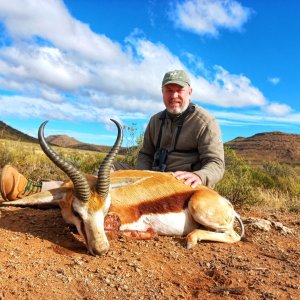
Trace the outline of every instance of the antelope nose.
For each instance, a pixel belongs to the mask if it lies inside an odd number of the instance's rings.
[[[109,242],[107,241],[103,241],[100,246],[99,244],[97,247],[93,247],[92,251],[93,255],[104,255],[108,252],[109,248]]]

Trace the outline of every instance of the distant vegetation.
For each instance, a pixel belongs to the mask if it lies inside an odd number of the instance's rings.
[[[51,162],[41,150],[39,144],[16,141],[0,140],[0,165],[1,169],[5,164],[10,164],[18,168],[19,171],[25,175],[33,179],[38,179],[61,180],[66,179],[65,174]],[[56,147],[52,147],[56,151],[80,170],[85,173],[91,174],[95,172],[102,161],[106,154],[93,151],[80,150]]]
[[[300,166],[295,167],[288,165],[275,162],[265,161],[259,166],[254,166],[249,164],[241,158],[237,157],[236,152],[228,147],[225,147],[226,171],[223,179],[217,184],[216,189],[220,194],[231,200],[233,204],[241,206],[254,205],[264,206],[267,209],[276,209],[292,211],[300,211]]]
[[[237,156],[234,150],[227,147],[225,148],[226,158],[226,171],[223,180],[217,184],[216,189],[220,194],[231,200],[234,205],[243,207],[250,206],[259,206],[269,209],[277,209],[287,211],[300,211],[300,167],[294,167],[274,162],[266,162],[259,166],[251,166],[242,159]],[[54,165],[45,155],[37,144],[16,141],[0,140],[0,165],[1,169],[5,164],[11,164],[16,167],[25,175],[33,179],[61,180],[66,179],[65,174]],[[106,153],[99,153],[92,151],[69,149],[54,147],[54,149],[84,173],[90,174],[95,172],[98,168]],[[138,150],[136,147],[129,147],[126,155],[118,156],[118,160],[131,164],[135,163]],[[141,146],[142,135],[137,141]]]
[[[300,211],[300,167],[297,160],[295,165],[279,163],[272,157],[273,161],[261,161],[250,164],[243,159],[231,148],[225,145],[226,172],[223,179],[215,187],[218,192],[229,199],[234,204],[238,206],[247,206],[256,205],[266,208],[277,209],[291,211]],[[26,176],[35,179],[61,180],[65,179],[65,174],[50,161],[41,150],[35,139],[12,128],[0,121],[0,169],[6,164],[11,164]],[[58,147],[53,147],[57,152],[83,172],[89,174],[95,173],[110,147],[105,148],[104,152],[99,152]],[[142,145],[143,135],[136,137],[136,127],[133,123],[132,126],[124,126],[124,139],[122,153],[116,159],[126,163],[134,168],[138,152]],[[299,135],[286,135],[282,136],[282,133],[273,133],[267,136],[266,142],[259,140],[260,144],[264,143],[264,148],[267,148],[267,143],[271,144],[268,140],[272,135],[274,143],[272,145],[273,149],[280,147],[278,151],[273,151],[272,154],[277,153],[287,153],[291,143],[296,158],[298,154]],[[251,149],[252,153],[257,153],[261,150],[254,148],[258,145],[256,138],[261,139],[262,134],[246,139],[242,138],[236,139],[240,142],[245,141],[253,146],[244,149]],[[241,144],[235,144],[236,147]],[[287,142],[291,140],[290,144]]]

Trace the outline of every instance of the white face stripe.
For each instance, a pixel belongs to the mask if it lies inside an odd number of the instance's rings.
[[[84,226],[85,236],[81,229],[79,224],[76,225],[78,231],[85,240],[86,241],[86,245],[88,249],[91,254],[97,254],[97,252],[102,252],[106,247],[108,251],[109,245],[105,232],[104,227],[104,219],[107,213],[111,203],[111,198],[109,194],[104,204],[99,211],[92,212],[88,210],[88,203],[84,203],[75,198],[73,202],[73,208],[80,216]]]

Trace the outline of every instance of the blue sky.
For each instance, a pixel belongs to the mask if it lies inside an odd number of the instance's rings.
[[[50,120],[45,131],[46,135],[65,134],[84,142],[110,145],[114,142],[116,131],[109,119],[113,118],[128,126],[134,126],[139,132],[144,130],[150,116],[163,109],[161,94],[161,81],[165,72],[175,69],[184,69],[190,74],[193,90],[192,101],[209,110],[219,121],[225,142],[240,136],[246,137],[260,132],[277,131],[300,134],[300,74],[300,38],[300,2],[296,0],[258,0],[248,1],[218,0],[183,0],[179,1],[143,0],[119,1],[89,0],[46,0],[0,0],[0,119],[15,128],[33,136],[37,136],[37,129],[44,120]],[[129,135],[122,145],[131,144]]]

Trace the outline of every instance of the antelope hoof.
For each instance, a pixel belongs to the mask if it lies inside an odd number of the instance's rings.
[[[188,242],[187,241],[186,248],[189,250],[193,248],[193,244]]]
[[[188,249],[192,249],[197,243],[197,239],[196,241],[190,238],[187,239],[186,248]]]
[[[187,235],[186,241],[186,245],[187,249],[191,249],[197,244],[198,240],[198,239],[197,235],[196,235],[192,233],[191,233]]]

